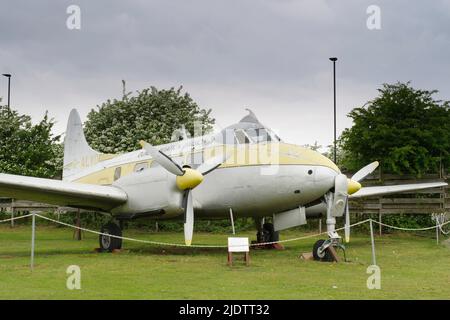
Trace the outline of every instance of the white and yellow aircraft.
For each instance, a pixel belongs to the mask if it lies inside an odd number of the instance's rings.
[[[348,179],[333,162],[319,153],[297,145],[285,143],[271,130],[260,123],[252,111],[239,122],[215,134],[209,134],[154,147],[143,141],[141,150],[119,155],[102,154],[92,149],[86,141],[79,115],[74,108],[70,114],[64,142],[64,165],[62,181],[0,173],[0,195],[58,205],[111,213],[112,221],[120,222],[125,220],[141,218],[162,219],[184,219],[185,243],[191,244],[193,234],[194,216],[200,218],[224,218],[253,217],[256,223],[259,242],[278,241],[278,231],[304,224],[308,218],[317,218],[325,214],[329,239],[316,242],[313,253],[316,259],[328,259],[328,245],[339,245],[340,237],[335,231],[336,217],[346,216],[346,226],[350,225],[347,201],[352,198],[447,186],[441,182],[391,186],[366,187],[362,188],[359,182],[376,169],[378,162],[371,163]],[[121,228],[116,222],[111,222],[101,228],[104,234],[99,237],[100,248],[109,251],[122,247],[121,239],[107,235],[122,236]],[[273,216],[273,223],[263,223],[264,217]],[[348,241],[349,228],[345,228],[345,234]]]

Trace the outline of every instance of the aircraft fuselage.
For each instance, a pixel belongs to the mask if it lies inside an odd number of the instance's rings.
[[[230,207],[236,217],[261,217],[303,206],[319,199],[333,187],[335,177],[340,171],[332,161],[315,151],[295,145],[278,142],[267,143],[239,145],[216,145],[187,151],[174,147],[161,146],[161,150],[174,150],[169,155],[182,163],[195,164],[196,157],[203,160],[218,152],[226,152],[231,154],[227,161],[208,175],[202,183],[192,191],[196,216],[200,218],[214,218],[229,217]],[[174,176],[155,163],[143,150],[140,150],[101,161],[80,173],[72,181],[93,184],[103,184],[116,186],[128,193],[128,202],[112,210],[113,214],[122,218],[139,216],[160,219],[171,219],[183,216],[182,193],[177,189]],[[117,170],[121,171],[121,177],[117,177]]]

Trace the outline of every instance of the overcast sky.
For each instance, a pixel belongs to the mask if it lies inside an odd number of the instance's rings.
[[[122,90],[121,79],[127,80],[127,90],[134,91],[153,85],[160,88],[182,85],[203,108],[211,108],[219,129],[237,121],[246,114],[244,107],[250,107],[264,124],[276,130],[285,141],[302,144],[318,142],[324,146],[332,142],[332,67],[329,56],[337,56],[337,87],[338,131],[352,125],[346,116],[349,111],[375,97],[382,83],[411,80],[413,86],[425,89],[439,89],[438,98],[450,100],[450,1],[363,1],[226,0],[98,1],[12,1],[0,0],[0,73],[13,73],[11,106],[40,120],[46,109],[58,121],[54,132],[63,133],[70,109],[78,108],[84,121],[89,110],[109,98],[120,98]],[[68,30],[66,8],[73,3],[81,8],[81,30]],[[381,30],[368,30],[366,23],[369,16],[366,12],[369,5],[377,5],[381,10]],[[2,77],[0,83],[0,96],[6,101],[7,79]]]

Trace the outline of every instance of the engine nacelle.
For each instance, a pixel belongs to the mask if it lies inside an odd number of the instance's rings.
[[[343,174],[340,174],[335,177],[335,190],[333,200],[333,204],[331,214],[334,217],[339,217],[343,216],[344,213],[348,195],[348,181],[347,177]]]
[[[182,201],[182,192],[176,187],[176,177],[160,167],[154,167],[139,172],[135,172],[125,176],[116,181],[113,185],[118,186],[128,194],[128,201],[124,204],[113,209],[112,212],[114,215],[127,216],[136,218],[140,216],[150,217],[153,215],[162,215],[166,218],[176,217],[184,212],[181,207]]]

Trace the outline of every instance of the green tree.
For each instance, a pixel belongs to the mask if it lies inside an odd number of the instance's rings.
[[[125,95],[122,100],[109,100],[101,105],[96,110],[92,109],[88,115],[85,125],[85,132],[87,140],[94,149],[106,153],[116,153],[133,151],[140,148],[138,141],[143,140],[155,145],[170,142],[173,131],[184,125],[189,134],[194,135],[194,121],[201,123],[203,133],[210,131],[214,122],[210,115],[211,110],[202,109],[195,103],[188,93],[181,94],[182,88],[165,90],[159,90],[153,86],[137,92],[136,96]]]
[[[345,171],[348,169],[345,167],[344,160],[344,152],[341,145],[338,143],[336,147],[336,165],[338,165],[340,169]],[[326,150],[321,154],[333,161],[334,161],[334,144],[330,144],[332,145],[327,145]]]
[[[379,96],[368,102],[365,106],[353,109],[348,116],[353,119],[353,127],[344,131],[340,139],[340,146],[343,151],[343,165],[351,170],[356,170],[368,163],[375,160],[381,161],[383,171],[401,174],[408,173],[419,175],[428,172],[437,172],[441,161],[447,167],[450,163],[450,109],[449,101],[434,100],[433,96],[437,91],[420,90],[412,88],[409,83],[384,84],[379,90]]]
[[[7,106],[0,106],[0,172],[7,173],[31,176],[51,178],[60,177],[62,168],[62,153],[61,148],[58,143],[60,136],[53,136],[51,131],[54,124],[53,119],[49,119],[46,112],[43,119],[39,123],[32,125],[31,118],[27,115],[19,115],[16,110],[9,111]]]
[[[319,151],[322,147],[322,145],[319,145],[317,140],[316,142],[315,140],[314,144],[306,144],[302,146],[305,148],[306,148],[310,149],[314,151]]]

